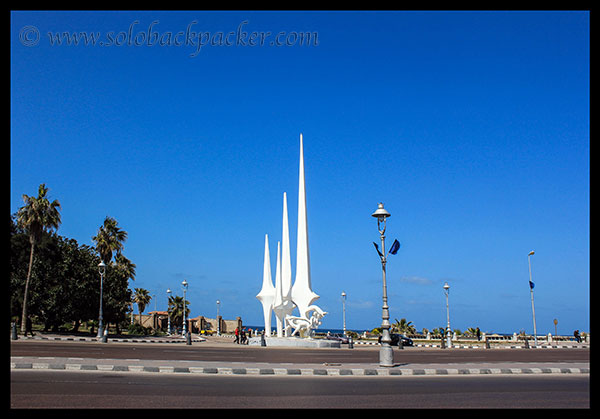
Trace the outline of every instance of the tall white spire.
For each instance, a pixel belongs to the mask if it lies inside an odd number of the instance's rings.
[[[287,331],[285,321],[286,316],[292,313],[294,306],[291,297],[291,279],[292,281],[289,235],[289,229],[287,205],[287,196],[284,191],[283,198],[282,238],[281,249],[281,256],[278,249],[278,255],[276,281],[275,299],[273,304],[273,308],[277,318],[277,332],[278,336],[287,335]]]
[[[284,300],[291,300],[292,279],[291,264],[289,229],[287,201],[287,196],[285,191],[283,194],[283,212],[282,229],[281,262],[282,295]]]
[[[265,335],[270,337],[271,331],[272,305],[275,298],[275,287],[273,286],[271,272],[269,248],[268,234],[265,234],[265,247],[264,254],[263,277],[262,289],[256,297],[261,303],[263,307],[263,312],[265,324]]]
[[[282,284],[281,277],[281,260],[280,243],[278,240],[277,245],[276,274],[275,279],[275,297],[273,303],[273,310],[276,316],[277,337],[283,337],[283,332],[284,318],[282,314],[283,306]]]
[[[298,307],[301,316],[305,316],[307,309],[320,297],[313,292],[311,286],[310,263],[308,243],[307,216],[306,201],[305,178],[303,150],[303,141],[302,134],[300,134],[300,152],[299,175],[298,214],[297,237],[297,250],[296,275],[294,284],[292,288],[292,298],[294,302]]]

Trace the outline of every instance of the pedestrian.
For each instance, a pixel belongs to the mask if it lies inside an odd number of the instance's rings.
[[[476,331],[477,340],[480,341],[481,335],[481,333],[479,327],[478,328],[477,326]]]
[[[241,344],[246,344],[247,342],[246,333],[245,328],[242,328],[241,333]]]
[[[238,344],[240,343],[239,340],[239,329],[240,328],[236,327],[235,332],[235,338],[234,343]]]
[[[573,334],[574,334],[575,339],[577,343],[581,343],[581,339],[580,335],[579,330],[575,330]]]
[[[25,335],[26,337],[29,332],[33,338],[34,335],[32,331],[32,322],[30,318],[28,317],[26,320],[26,324]]]

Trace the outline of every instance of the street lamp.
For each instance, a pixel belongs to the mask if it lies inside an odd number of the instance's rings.
[[[171,291],[169,287],[166,291],[168,295],[167,307],[168,323],[168,335],[171,335],[171,326],[170,315],[169,306],[170,308],[169,302]]]
[[[103,332],[103,279],[105,272],[106,266],[102,260],[98,265],[100,276],[101,274],[100,291],[100,296],[99,319],[99,324],[98,329],[97,338],[102,338]]]
[[[346,336],[346,313],[345,306],[346,298],[346,294],[343,290],[341,294],[342,299],[343,309],[343,335]]]
[[[220,323],[219,314],[220,300],[216,300],[217,310],[217,319],[216,317],[217,325],[217,336],[219,336],[221,335],[220,330]]]
[[[531,298],[532,314],[533,318],[534,336],[534,343],[537,347],[537,336],[536,321],[535,317],[534,300],[533,292],[534,284],[532,281],[531,267],[530,256],[534,255],[535,251],[530,251],[528,254],[529,274],[529,278],[530,292]]]
[[[446,281],[443,287],[446,297],[447,320],[447,334],[446,332],[447,347],[450,348],[451,344],[451,335],[450,326],[449,309],[449,305],[448,301],[449,297],[449,291],[450,287]]]
[[[185,307],[186,299],[186,292],[188,285],[187,281],[184,279],[182,283],[183,289],[183,323],[182,336],[186,336],[186,305]]]
[[[393,352],[391,345],[389,314],[389,308],[387,300],[386,269],[385,239],[386,219],[392,215],[383,208],[383,203],[379,203],[377,210],[371,215],[376,218],[381,241],[382,253],[378,251],[381,259],[383,280],[383,288],[382,323],[382,334],[380,352],[380,366],[385,367],[394,367]]]

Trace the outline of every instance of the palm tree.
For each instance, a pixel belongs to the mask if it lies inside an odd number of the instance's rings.
[[[145,309],[146,306],[150,301],[152,297],[150,296],[148,291],[142,288],[135,288],[134,299],[138,306],[139,314],[139,322],[142,326],[142,313]]]
[[[400,319],[402,320],[395,319],[395,323],[393,324],[392,325],[392,330],[397,333],[406,334],[413,334],[417,333],[415,328],[410,321],[407,322],[405,318]]]
[[[21,333],[26,332],[27,307],[29,286],[34,254],[34,248],[41,238],[43,232],[52,229],[58,229],[61,221],[59,210],[61,206],[58,200],[51,202],[47,199],[48,188],[43,184],[39,184],[38,197],[29,196],[25,194],[22,195],[25,205],[18,210],[17,215],[17,223],[28,233],[31,246],[29,264],[24,293],[21,326]]]
[[[169,310],[169,314],[173,323],[177,325],[180,321],[183,325],[183,297],[177,296],[170,296],[168,302]],[[185,300],[186,310],[186,317],[188,317],[190,312],[189,305],[190,305],[189,301]]]
[[[92,240],[96,242],[96,248],[100,255],[102,260],[105,264],[109,264],[112,258],[113,251],[116,251],[119,256],[123,248],[123,243],[127,238],[127,232],[121,229],[117,226],[117,222],[114,218],[107,216],[104,221],[103,225],[99,229],[97,235],[92,237]]]
[[[477,334],[476,328],[471,327],[470,326],[464,334],[466,336],[475,337]]]
[[[128,279],[135,280],[136,268],[136,264],[133,263],[121,253],[118,253],[115,257],[115,269],[119,271]]]

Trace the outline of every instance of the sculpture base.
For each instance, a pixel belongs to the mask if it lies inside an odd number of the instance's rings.
[[[293,337],[265,337],[265,342],[267,347],[294,347],[317,348],[340,348],[340,342],[331,340]],[[249,339],[249,345],[261,346],[261,337],[253,337]]]

